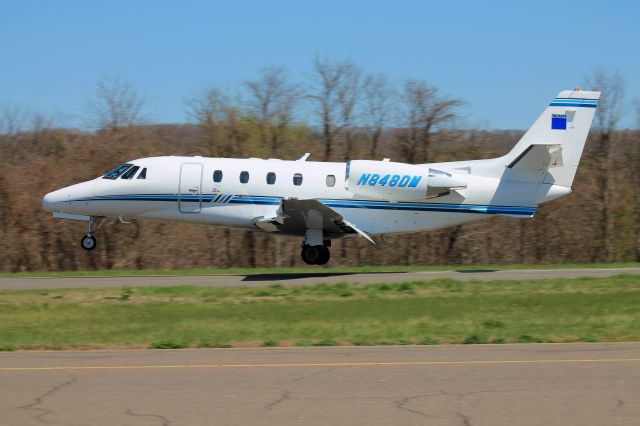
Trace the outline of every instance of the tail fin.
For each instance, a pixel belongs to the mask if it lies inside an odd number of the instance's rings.
[[[562,91],[549,105],[542,114],[509,153],[504,158],[506,162],[506,167],[511,170],[510,179],[559,185],[570,188],[574,179],[587,136],[600,98],[600,92],[588,91],[582,91],[577,89],[573,91]]]

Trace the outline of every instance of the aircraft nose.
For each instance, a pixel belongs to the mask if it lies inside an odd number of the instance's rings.
[[[58,190],[46,194],[43,198],[42,201],[43,208],[47,210],[52,211],[60,207],[61,203],[65,201],[65,197],[62,191]]]

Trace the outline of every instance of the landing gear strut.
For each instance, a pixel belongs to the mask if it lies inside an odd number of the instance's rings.
[[[81,242],[81,247],[85,250],[89,251],[95,249],[97,242],[93,234],[94,228],[97,229],[100,228],[104,220],[98,224],[97,228],[96,228],[95,223],[94,217],[91,217],[88,223],[88,231],[86,235],[82,237]]]
[[[303,244],[301,254],[302,260],[306,263],[310,265],[324,265],[329,261],[330,257],[330,252],[327,246],[323,245],[321,246],[317,245],[313,245]]]

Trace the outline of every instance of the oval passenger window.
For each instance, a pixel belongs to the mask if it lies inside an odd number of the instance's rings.
[[[293,177],[293,184],[297,186],[299,186],[302,184],[303,178],[302,174],[300,173],[296,173]]]
[[[269,172],[266,177],[267,184],[272,185],[276,182],[276,174],[273,172]]]
[[[240,175],[240,182],[244,184],[248,183],[249,179],[249,172],[247,171],[242,171]]]
[[[334,175],[327,175],[326,180],[326,185],[329,187],[334,187],[336,182],[336,179]]]

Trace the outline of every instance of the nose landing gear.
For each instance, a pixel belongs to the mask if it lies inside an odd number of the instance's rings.
[[[89,251],[95,249],[97,243],[96,239],[93,235],[93,231],[98,229],[101,227],[105,220],[103,217],[96,227],[95,219],[92,215],[88,222],[88,230],[87,234],[83,236],[80,242],[83,249]]]
[[[95,238],[92,234],[88,233],[81,239],[81,244],[82,248],[88,251],[93,250],[96,246],[97,243]]]

